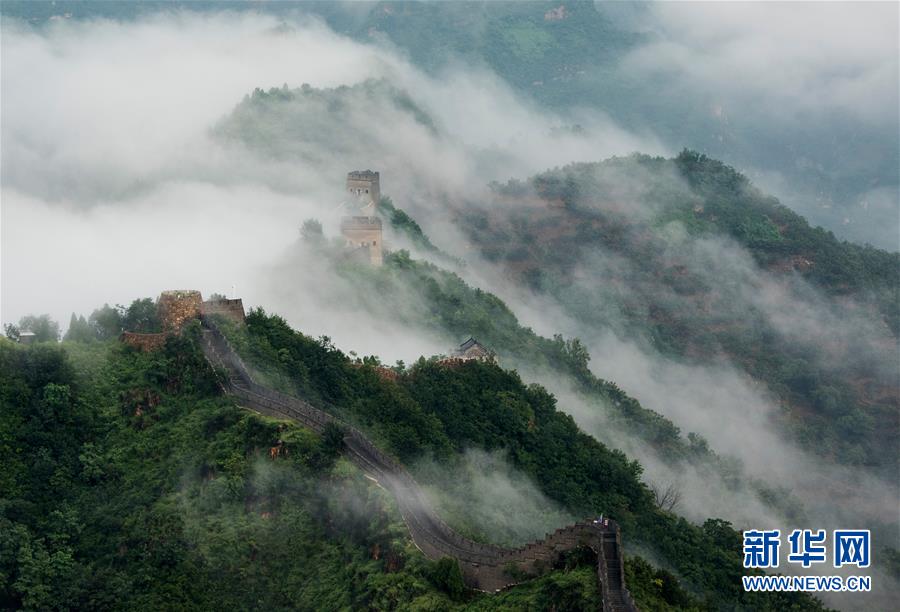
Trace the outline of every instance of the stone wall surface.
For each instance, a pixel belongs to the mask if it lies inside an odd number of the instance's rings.
[[[377,206],[380,199],[380,176],[378,172],[368,170],[364,171],[355,171],[348,173],[347,178],[346,185],[348,192],[359,199],[372,205]]]
[[[164,332],[179,332],[185,324],[192,320],[200,317],[201,311],[202,297],[200,292],[195,290],[175,290],[171,291],[164,291],[160,296],[157,303],[158,312]]]
[[[399,380],[400,376],[398,372],[386,366],[378,365],[372,368],[376,374],[381,380],[390,381],[395,381]],[[364,367],[364,364],[352,364],[354,367],[359,368]]]
[[[618,524],[611,520],[603,521],[589,520],[559,529],[542,540],[517,548],[506,548],[475,542],[458,534],[440,519],[411,475],[394,459],[376,447],[362,432],[303,400],[277,392],[257,384],[243,362],[210,318],[204,317],[203,350],[210,363],[228,377],[222,381],[223,389],[238,399],[243,405],[268,415],[296,420],[316,432],[323,432],[328,422],[341,425],[345,432],[345,453],[359,468],[395,497],[402,517],[414,542],[429,559],[449,557],[457,560],[467,584],[472,588],[490,592],[505,588],[550,568],[566,550],[586,546],[597,554],[597,575],[602,595],[601,610],[634,612],[638,609],[625,586],[622,568],[622,550]]]
[[[241,299],[226,299],[222,300],[210,300],[202,302],[200,308],[200,316],[213,315],[220,315],[238,323],[243,323],[245,320],[245,311]]]
[[[382,223],[378,217],[355,216],[353,217],[343,217],[341,224],[341,232],[346,242],[346,246],[351,249],[363,249],[371,265],[380,266],[383,260],[382,251],[383,246]]]
[[[150,352],[158,349],[164,346],[166,339],[169,334],[165,333],[158,333],[146,334],[130,332],[125,331],[120,336],[120,341],[127,345],[135,347],[143,351]]]

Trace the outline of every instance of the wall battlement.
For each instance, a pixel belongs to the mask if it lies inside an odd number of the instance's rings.
[[[362,171],[352,171],[348,172],[348,179],[361,180],[377,180],[379,177],[379,172],[375,171],[367,170]]]
[[[235,299],[209,300],[201,302],[200,313],[201,316],[212,315],[220,315],[241,324],[245,321],[245,312],[241,298]]]
[[[119,341],[143,351],[154,351],[164,346],[167,336],[180,333],[184,326],[193,320],[198,320],[205,315],[220,315],[238,323],[245,322],[245,314],[241,298],[203,301],[201,293],[195,290],[168,290],[162,292],[157,301],[157,312],[163,329],[162,333],[140,333],[125,331],[119,336]]]
[[[377,171],[365,170],[363,171],[352,171],[347,174],[346,185],[347,192],[359,199],[363,206],[377,207],[380,200],[380,176]]]
[[[383,225],[381,219],[377,217],[361,216],[348,216],[341,219],[341,230],[362,228],[365,229],[377,228],[381,229]]]

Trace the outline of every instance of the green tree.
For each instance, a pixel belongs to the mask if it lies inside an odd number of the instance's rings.
[[[135,299],[124,313],[123,325],[125,330],[142,333],[151,333],[161,331],[161,325],[155,303],[151,298]]]
[[[451,598],[457,601],[461,599],[465,591],[465,587],[461,571],[457,560],[452,558],[444,557],[432,565],[430,576],[433,583],[439,588],[448,594]]]
[[[311,218],[304,221],[301,227],[301,235],[304,240],[314,244],[321,244],[324,240],[323,228],[321,223],[315,219]]]
[[[59,324],[51,319],[48,314],[43,314],[38,316],[32,315],[27,315],[21,318],[18,327],[20,331],[29,331],[35,334],[35,341],[41,342],[52,341],[58,341],[60,335]]]
[[[119,336],[122,332],[124,328],[124,324],[121,306],[115,307],[104,304],[104,306],[93,311],[89,318],[89,322],[94,329],[97,338],[103,340],[114,338]]]
[[[18,340],[20,336],[20,330],[17,325],[11,324],[5,324],[4,329],[5,335],[10,339],[14,341]]]
[[[77,316],[72,312],[68,329],[64,337],[65,341],[86,342],[94,340],[96,336],[93,328],[83,316]]]

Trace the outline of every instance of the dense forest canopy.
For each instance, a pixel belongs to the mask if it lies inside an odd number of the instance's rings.
[[[452,564],[427,562],[411,543],[391,499],[342,459],[333,443],[295,425],[253,415],[219,394],[214,375],[196,346],[196,328],[181,338],[171,338],[163,350],[149,355],[108,341],[70,341],[59,347],[40,343],[25,349],[0,339],[0,451],[4,465],[0,508],[0,608],[9,610],[209,608],[331,609],[415,607],[419,609],[499,609],[529,605],[544,606],[563,597],[576,609],[595,609],[598,597],[592,567],[573,558],[569,567],[492,599],[463,592],[459,570]],[[668,574],[643,564],[635,567],[646,575],[647,601],[661,598],[657,575],[669,581],[665,595],[691,601]]]
[[[900,255],[839,240],[764,194],[733,168],[695,152],[685,151],[672,160],[638,155],[595,163],[575,164],[496,187],[491,204],[458,209],[458,220],[489,261],[497,262],[532,290],[555,298],[562,308],[590,328],[610,327],[625,335],[648,339],[657,351],[696,361],[726,356],[778,394],[789,409],[788,424],[807,447],[846,462],[892,471],[896,466],[892,448],[898,434],[896,378],[891,366],[900,320]],[[793,317],[785,316],[784,309],[799,309]],[[753,259],[741,260],[745,251]]]
[[[597,607],[592,566],[572,557],[557,571],[494,598],[462,592],[451,565],[426,562],[410,543],[390,501],[342,459],[329,436],[319,438],[297,426],[244,412],[216,389],[215,376],[197,347],[199,328],[191,327],[156,352],[146,353],[108,341],[69,341],[59,347],[44,343],[23,347],[1,340],[3,418],[0,429],[5,469],[0,517],[4,524],[2,606],[9,609],[251,606],[329,608],[351,606],[491,609],[567,601],[573,610]],[[689,591],[670,573],[634,556],[625,568],[635,595],[646,609],[714,608],[729,600],[774,609],[789,601],[807,610],[819,607],[809,598],[749,595],[724,586],[740,573],[739,537],[723,521],[711,521],[701,529],[656,508],[647,489],[637,481],[640,467],[579,432],[573,421],[555,410],[552,396],[493,365],[473,363],[455,370],[424,360],[404,371],[398,383],[381,380],[370,365],[358,366],[323,339],[318,341],[290,330],[280,318],[254,310],[245,329],[235,328],[229,334],[255,364],[316,402],[337,407],[361,423],[390,450],[408,461],[427,453],[451,464],[462,448],[505,449],[517,467],[535,479],[547,495],[572,510],[617,512],[636,539],[655,540],[648,529],[685,535],[667,539],[663,552],[676,560],[692,549],[693,561],[676,565]],[[302,542],[302,556],[291,542]]]

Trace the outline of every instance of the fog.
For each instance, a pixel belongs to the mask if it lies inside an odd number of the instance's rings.
[[[621,73],[637,83],[653,83],[653,92],[678,112],[690,114],[693,130],[673,127],[674,134],[741,167],[748,175],[795,210],[842,237],[896,251],[900,246],[897,227],[900,220],[900,59],[900,16],[897,3],[855,2],[811,3],[770,2],[686,3],[659,2],[613,11],[615,23],[647,35],[647,41],[631,51],[621,66]],[[666,107],[653,107],[665,115]]]
[[[10,324],[29,312],[47,312],[64,324],[72,311],[86,314],[104,302],[122,303],[174,287],[231,293],[232,285],[249,304],[274,307],[259,268],[295,241],[300,221],[312,216],[336,228],[346,170],[374,166],[384,175],[384,191],[402,202],[414,194],[426,203],[441,194],[475,192],[496,176],[526,174],[573,158],[605,156],[637,150],[662,151],[652,138],[629,134],[595,112],[578,118],[592,129],[591,137],[553,134],[552,129],[567,123],[518,99],[495,75],[454,69],[436,78],[425,76],[389,50],[359,44],[338,36],[313,19],[289,25],[263,15],[219,13],[200,16],[186,12],[123,23],[110,21],[53,22],[36,31],[8,18],[3,23],[2,126],[2,321]],[[352,85],[369,78],[384,78],[401,91],[413,92],[441,130],[434,134],[388,103],[350,109],[338,121],[359,137],[354,149],[337,158],[325,142],[312,142],[314,157],[281,159],[254,154],[215,135],[215,127],[253,88]],[[304,311],[302,322],[289,309],[283,313],[293,322],[339,339],[341,347],[353,350],[352,335],[339,333],[346,321]],[[417,354],[395,352],[386,358],[414,358]],[[382,339],[373,345],[387,346],[388,335],[371,330]]]
[[[437,79],[423,74],[387,48],[367,46],[344,39],[312,19],[288,27],[269,16],[224,13],[200,16],[182,12],[124,24],[107,21],[55,23],[38,32],[6,19],[3,40],[3,323],[13,322],[26,313],[47,311],[64,324],[71,312],[86,314],[104,302],[122,303],[172,287],[240,294],[247,302],[284,315],[296,327],[313,335],[329,335],[343,349],[380,355],[386,362],[444,352],[452,340],[354,298],[354,290],[297,243],[299,222],[315,216],[333,236],[341,210],[343,176],[347,169],[371,165],[381,169],[385,190],[402,206],[410,205],[442,247],[471,259],[464,276],[504,298],[527,325],[548,336],[558,331],[587,340],[598,372],[687,430],[705,434],[716,448],[735,452],[728,431],[738,434],[752,423],[765,433],[773,400],[727,364],[699,368],[662,361],[606,329],[587,328],[563,314],[563,310],[527,294],[504,280],[504,274],[466,250],[467,241],[448,225],[439,204],[442,198],[478,199],[489,179],[526,175],[574,159],[598,159],[635,150],[660,152],[660,145],[652,136],[629,134],[598,113],[576,117],[586,133],[558,132],[572,121],[541,112],[519,98],[491,73],[454,68]],[[372,97],[361,91],[355,103],[333,116],[319,110],[273,129],[297,130],[298,138],[273,139],[263,151],[221,138],[216,129],[237,103],[257,86],[350,86],[368,78],[384,78],[393,89]],[[690,243],[694,269],[709,269],[710,280],[740,277],[740,299],[763,309],[778,327],[804,341],[826,329],[852,338],[857,333],[823,307],[811,316],[751,266],[745,253],[729,244]],[[654,206],[642,198],[650,176],[611,176],[608,181],[631,215],[652,215]],[[584,286],[601,286],[604,278],[629,276],[615,256],[599,253],[585,263]],[[393,91],[407,92],[435,125],[430,129],[389,98]],[[701,404],[729,417],[716,419],[694,409],[699,388],[719,390]],[[763,474],[772,466],[749,463],[750,471]]]
[[[728,3],[657,3],[650,6],[641,25],[658,33],[660,38],[636,51],[630,59],[633,68],[664,74],[666,78],[685,80],[711,94],[724,104],[732,102],[744,109],[749,105],[763,105],[756,110],[777,122],[794,120],[813,112],[820,120],[833,111],[849,114],[870,125],[880,126],[897,122],[898,37],[897,6],[889,3],[820,3],[813,7],[796,3],[769,3],[732,2]]]
[[[499,452],[489,453],[479,449],[469,449],[453,464],[422,461],[415,468],[416,475],[426,484],[424,488],[439,515],[464,534],[476,536],[479,540],[506,546],[518,546],[543,538],[557,529],[583,519],[574,517],[542,493],[531,479],[511,466],[506,457]]]
[[[0,131],[2,222],[0,320],[12,324],[25,314],[47,312],[64,325],[72,312],[85,315],[105,302],[122,303],[178,287],[232,294],[286,317],[293,326],[314,336],[329,335],[342,350],[379,355],[386,363],[444,352],[455,339],[430,331],[417,316],[417,296],[409,294],[404,312],[371,305],[379,296],[362,297],[298,240],[300,222],[317,217],[330,237],[337,233],[346,171],[368,167],[381,171],[383,192],[414,213],[439,247],[466,258],[465,279],[502,297],[525,325],[546,336],[558,332],[584,339],[593,356],[592,369],[688,432],[702,433],[718,454],[739,459],[747,476],[790,489],[815,527],[855,527],[870,521],[896,526],[896,485],[810,457],[772,426],[778,400],[731,362],[683,363],[615,327],[577,323],[563,305],[534,295],[514,284],[504,270],[482,261],[448,220],[444,202],[486,202],[487,182],[529,175],[553,166],[631,153],[669,154],[674,151],[648,130],[626,130],[595,109],[560,117],[535,107],[486,70],[452,64],[437,75],[425,75],[388,46],[366,45],[343,38],[312,18],[286,24],[265,15],[220,13],[200,16],[185,11],[123,23],[108,21],[54,22],[37,31],[5,18],[2,28],[2,125]],[[731,100],[785,116],[847,112],[872,125],[896,120],[896,91],[873,97],[897,58],[885,50],[890,41],[890,23],[823,52],[813,36],[791,40],[803,13],[787,8],[790,20],[775,28],[761,27],[755,7],[705,12],[663,4],[655,7],[675,36],[697,45],[662,42],[631,57],[635,70],[674,72]],[[869,340],[879,335],[863,313],[849,317],[802,283],[786,287],[755,267],[747,253],[728,241],[686,241],[682,229],[672,226],[666,248],[714,282],[731,279],[736,310],[751,306],[786,337],[815,347],[826,368],[866,351],[874,363],[884,354]],[[674,470],[639,441],[610,427],[604,408],[583,399],[567,381],[518,363],[526,379],[545,383],[585,430],[643,462],[647,482],[660,487],[675,482],[683,493],[678,511],[694,521],[717,515],[748,527],[785,524],[749,487],[736,492],[701,467]],[[269,140],[254,145],[221,135],[232,111],[254,88],[357,85],[368,79],[384,79],[373,93],[353,89],[344,108],[323,107],[290,123],[275,114]],[[482,530],[497,529],[512,507],[525,513],[527,530],[504,535],[512,541],[546,528],[539,515],[549,504],[497,456],[468,455],[464,467],[472,493],[484,502],[472,518]],[[608,277],[629,278],[627,263],[599,250],[583,261],[585,288],[599,287]],[[617,177],[618,196],[641,219],[653,213],[641,199],[643,177]],[[759,48],[792,70],[755,73],[735,69],[751,65]],[[844,11],[823,7],[820,27],[841,41]],[[867,199],[882,211],[897,205],[889,187],[878,187]],[[393,98],[404,91],[432,124]],[[624,294],[636,288],[619,284],[613,289]]]
[[[513,307],[521,322],[546,335],[557,332],[583,339],[592,356],[591,369],[599,377],[614,382],[644,406],[671,419],[685,435],[691,431],[702,435],[719,456],[737,459],[739,487],[725,482],[712,466],[674,465],[611,420],[611,408],[578,393],[576,384],[524,361],[507,359],[506,365],[518,368],[525,379],[539,382],[556,395],[560,409],[573,415],[583,429],[640,461],[645,469],[645,482],[663,489],[674,482],[682,494],[677,511],[700,523],[710,516],[726,517],[738,526],[782,524],[792,518],[765,503],[753,486],[753,479],[782,491],[784,502],[803,517],[836,527],[854,520],[891,528],[883,535],[895,537],[897,484],[855,469],[842,467],[800,449],[778,420],[782,412],[778,398],[760,381],[753,379],[725,357],[715,356],[704,362],[681,360],[659,353],[646,338],[635,337],[618,326],[595,326],[573,319],[562,304],[503,283],[502,272],[483,262],[466,275],[497,293]],[[867,319],[851,317],[839,322],[823,303],[799,301],[783,292],[748,292],[732,305],[738,313],[755,301],[763,301],[764,311],[793,341],[810,343],[833,368],[837,357],[826,350],[833,337],[862,336],[851,359],[881,361],[886,384],[891,380],[891,354],[873,345]],[[733,270],[718,273],[717,279],[733,279],[735,288],[775,282],[764,273],[755,269],[738,246],[701,241],[692,245],[699,250],[718,248],[717,260],[738,259],[749,278],[737,280]],[[609,277],[630,278],[621,258],[604,255],[605,268],[594,256],[584,266],[592,271],[582,276],[580,282],[592,287],[603,286]],[[612,307],[628,299],[617,295]]]

